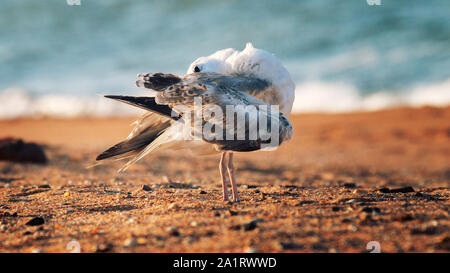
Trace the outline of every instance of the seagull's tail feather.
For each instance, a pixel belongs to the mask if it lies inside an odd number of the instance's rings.
[[[176,141],[174,142],[172,138],[173,130],[170,129],[175,129],[175,126],[173,126],[166,130],[156,138],[144,148],[133,158],[126,163],[123,167],[118,170],[119,173],[124,171],[141,159],[152,152],[153,151],[162,147],[171,146],[176,145]]]
[[[107,159],[113,160],[117,160],[129,157],[134,156],[140,152],[151,143],[169,127],[173,121],[165,117],[151,113],[147,113],[144,117],[137,121],[135,127],[127,139],[116,144],[97,156],[96,160],[99,161]]]
[[[179,83],[182,79],[178,76],[173,74],[155,73],[153,74],[148,73],[144,74],[138,74],[139,81],[136,81],[136,86],[151,89],[157,91],[162,91],[168,87],[175,84]]]
[[[146,140],[141,142],[131,141],[126,140],[116,144],[108,149],[97,156],[96,160],[99,161],[107,159],[115,159],[119,160],[133,155],[134,154],[138,153],[140,151],[154,139],[149,139],[151,140]]]
[[[178,116],[177,118],[176,115],[172,115],[172,110],[169,106],[157,104],[154,97],[136,97],[132,96],[110,95],[105,95],[106,98],[117,100],[140,108],[146,110],[177,120],[178,120]]]

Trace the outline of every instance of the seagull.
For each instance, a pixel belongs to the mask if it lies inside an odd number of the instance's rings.
[[[231,186],[231,201],[239,202],[233,157],[233,152],[248,152],[260,150],[273,150],[292,137],[293,129],[288,117],[292,108],[295,87],[288,72],[274,55],[263,50],[254,48],[249,42],[243,51],[232,49],[220,50],[210,56],[197,58],[189,67],[185,76],[162,73],[147,73],[139,74],[135,85],[152,91],[145,97],[107,95],[104,96],[148,111],[134,123],[135,127],[126,139],[103,152],[95,158],[99,162],[132,158],[118,172],[124,171],[141,159],[157,150],[164,149],[180,150],[187,149],[198,155],[205,155],[221,153],[219,170],[222,181],[223,200],[228,202],[229,196],[226,173],[227,170]]]

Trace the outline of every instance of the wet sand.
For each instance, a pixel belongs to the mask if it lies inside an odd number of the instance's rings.
[[[382,252],[450,252],[450,107],[417,109],[405,108],[366,113],[336,114],[304,114],[290,116],[295,130],[293,140],[273,152],[240,153],[235,155],[241,203],[221,202],[221,185],[218,170],[219,156],[196,157],[184,152],[160,152],[142,161],[122,175],[115,173],[122,163],[118,162],[87,169],[98,153],[126,137],[130,130],[131,118],[25,119],[0,121],[0,137],[18,137],[44,145],[49,161],[47,165],[22,164],[2,161],[0,167],[0,252],[69,252],[68,243],[76,239],[83,252],[364,252],[369,241],[379,241]],[[44,224],[27,225],[28,220],[44,218]]]

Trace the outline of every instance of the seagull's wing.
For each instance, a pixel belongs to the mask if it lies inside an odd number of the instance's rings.
[[[188,75],[180,82],[157,94],[156,101],[161,104],[166,104],[175,109],[177,104],[181,104],[190,108],[194,116],[201,117],[202,121],[202,127],[192,126],[194,135],[199,130],[203,140],[216,146],[216,150],[249,151],[259,150],[265,144],[271,143],[272,130],[276,130],[279,140],[275,146],[290,138],[292,134],[292,127],[288,119],[279,112],[271,109],[268,103],[251,94],[261,95],[270,88],[270,84],[257,78],[244,76],[230,76],[213,73],[194,73]],[[266,121],[267,134],[262,136],[263,130],[258,130],[260,121]],[[202,98],[202,107],[195,109],[194,98]],[[231,106],[235,111],[233,117],[227,116],[227,106]],[[215,130],[204,131],[205,126]],[[270,128],[274,123],[277,128]],[[233,128],[231,135],[228,129]],[[256,131],[258,135],[251,135]],[[221,116],[216,115],[221,112]]]

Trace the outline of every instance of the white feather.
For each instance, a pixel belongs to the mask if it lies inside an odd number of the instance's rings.
[[[286,117],[290,114],[295,96],[295,86],[288,71],[274,55],[264,50],[254,48],[251,43],[247,43],[244,51],[239,51],[232,49],[228,49],[220,50],[209,56],[199,58],[192,63],[187,70],[187,74],[193,73],[196,66],[200,68],[202,72],[214,72],[229,75],[237,74],[250,75],[267,80],[272,83],[275,95],[278,99],[280,110]]]

